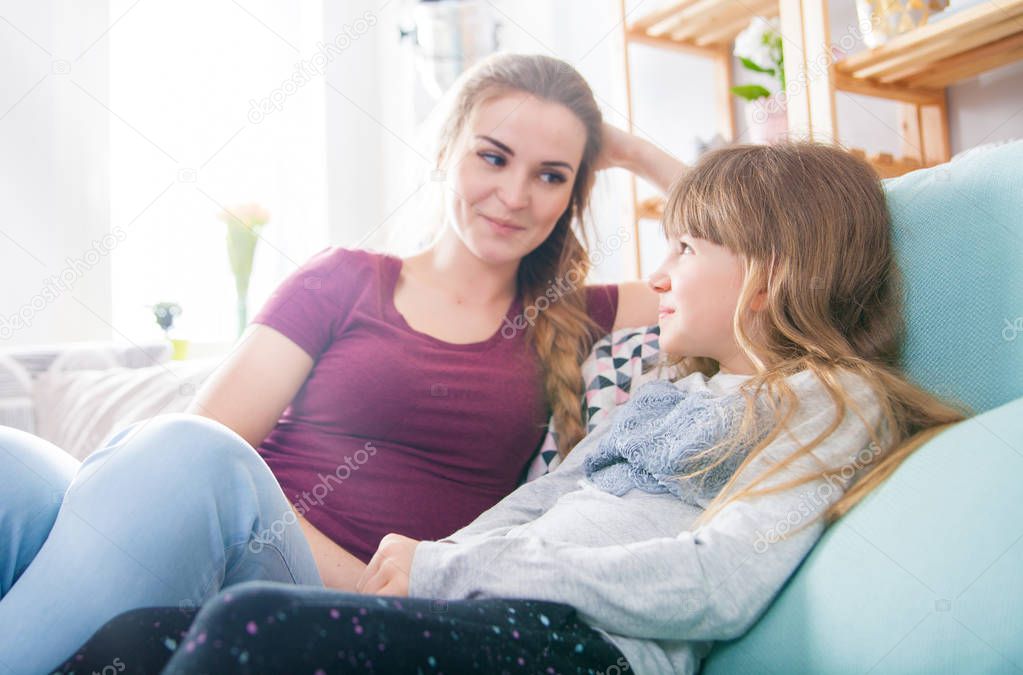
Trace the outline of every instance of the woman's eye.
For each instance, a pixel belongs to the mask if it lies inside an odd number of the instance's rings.
[[[552,184],[560,184],[565,182],[566,178],[562,174],[555,172],[544,172],[541,176],[541,178],[544,182]]]
[[[485,152],[481,152],[477,155],[482,158],[484,161],[493,166],[503,166],[506,160],[500,155],[493,153]]]

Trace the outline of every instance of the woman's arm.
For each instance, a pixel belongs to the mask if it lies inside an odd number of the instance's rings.
[[[652,290],[646,281],[631,281],[618,284],[618,305],[612,331],[630,327],[644,327],[658,323],[658,310],[659,298],[657,293]]]
[[[313,358],[293,341],[274,329],[260,324],[251,324],[228,358],[198,392],[186,412],[211,418],[231,428],[255,448],[259,446],[277,423],[281,415],[305,381],[314,365]],[[363,563],[331,540],[296,512],[299,522],[310,546],[321,578],[327,587],[351,591],[365,567]]]
[[[604,146],[597,164],[598,169],[625,168],[653,185],[666,195],[673,183],[688,170],[688,166],[650,142],[605,123],[603,137]],[[645,281],[634,281],[620,284],[618,306],[613,329],[647,326],[657,323],[658,296]]]
[[[690,167],[651,142],[606,123],[603,127],[603,148],[596,165],[597,170],[612,168],[624,168],[650,183],[663,194],[667,194],[675,181]]]
[[[305,381],[313,366],[313,358],[294,342],[273,328],[259,324],[251,324],[236,344],[228,358],[202,386],[185,412],[214,419],[235,431],[256,449],[277,423],[282,413]]]

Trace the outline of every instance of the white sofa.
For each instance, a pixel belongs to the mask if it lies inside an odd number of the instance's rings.
[[[54,346],[11,348],[0,351],[0,424],[25,430],[52,442],[80,460],[99,447],[108,435],[124,425],[159,414],[184,411],[199,387],[221,361],[217,358],[171,361],[169,344],[120,345],[113,343],[76,343]]]

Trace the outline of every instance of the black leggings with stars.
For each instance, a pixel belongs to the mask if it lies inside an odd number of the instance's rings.
[[[371,596],[267,582],[248,582],[225,590],[204,606],[192,622],[195,610],[143,609],[121,615],[106,625],[65,665],[64,672],[89,672],[95,665],[106,665],[116,655],[130,672],[155,671],[166,662],[163,673],[303,673],[321,675],[328,673],[521,673],[602,675],[629,672],[629,663],[616,647],[579,619],[574,608],[565,604],[532,600],[484,599],[451,601]]]

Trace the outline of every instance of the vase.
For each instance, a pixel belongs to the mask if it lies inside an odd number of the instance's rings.
[[[870,48],[878,47],[893,37],[926,24],[931,14],[940,12],[948,6],[950,0],[856,0],[857,15],[864,44]]]
[[[171,360],[183,360],[187,359],[189,344],[189,339],[170,338],[169,340],[171,344],[172,352]]]
[[[230,222],[227,228],[227,242],[230,266],[235,280],[237,320],[237,333],[240,337],[247,324],[247,298],[256,245],[258,241],[258,234],[251,228],[238,223]]]
[[[745,111],[749,137],[750,142],[758,144],[769,144],[785,140],[788,134],[787,113],[784,102],[776,96],[770,96],[747,103]]]

